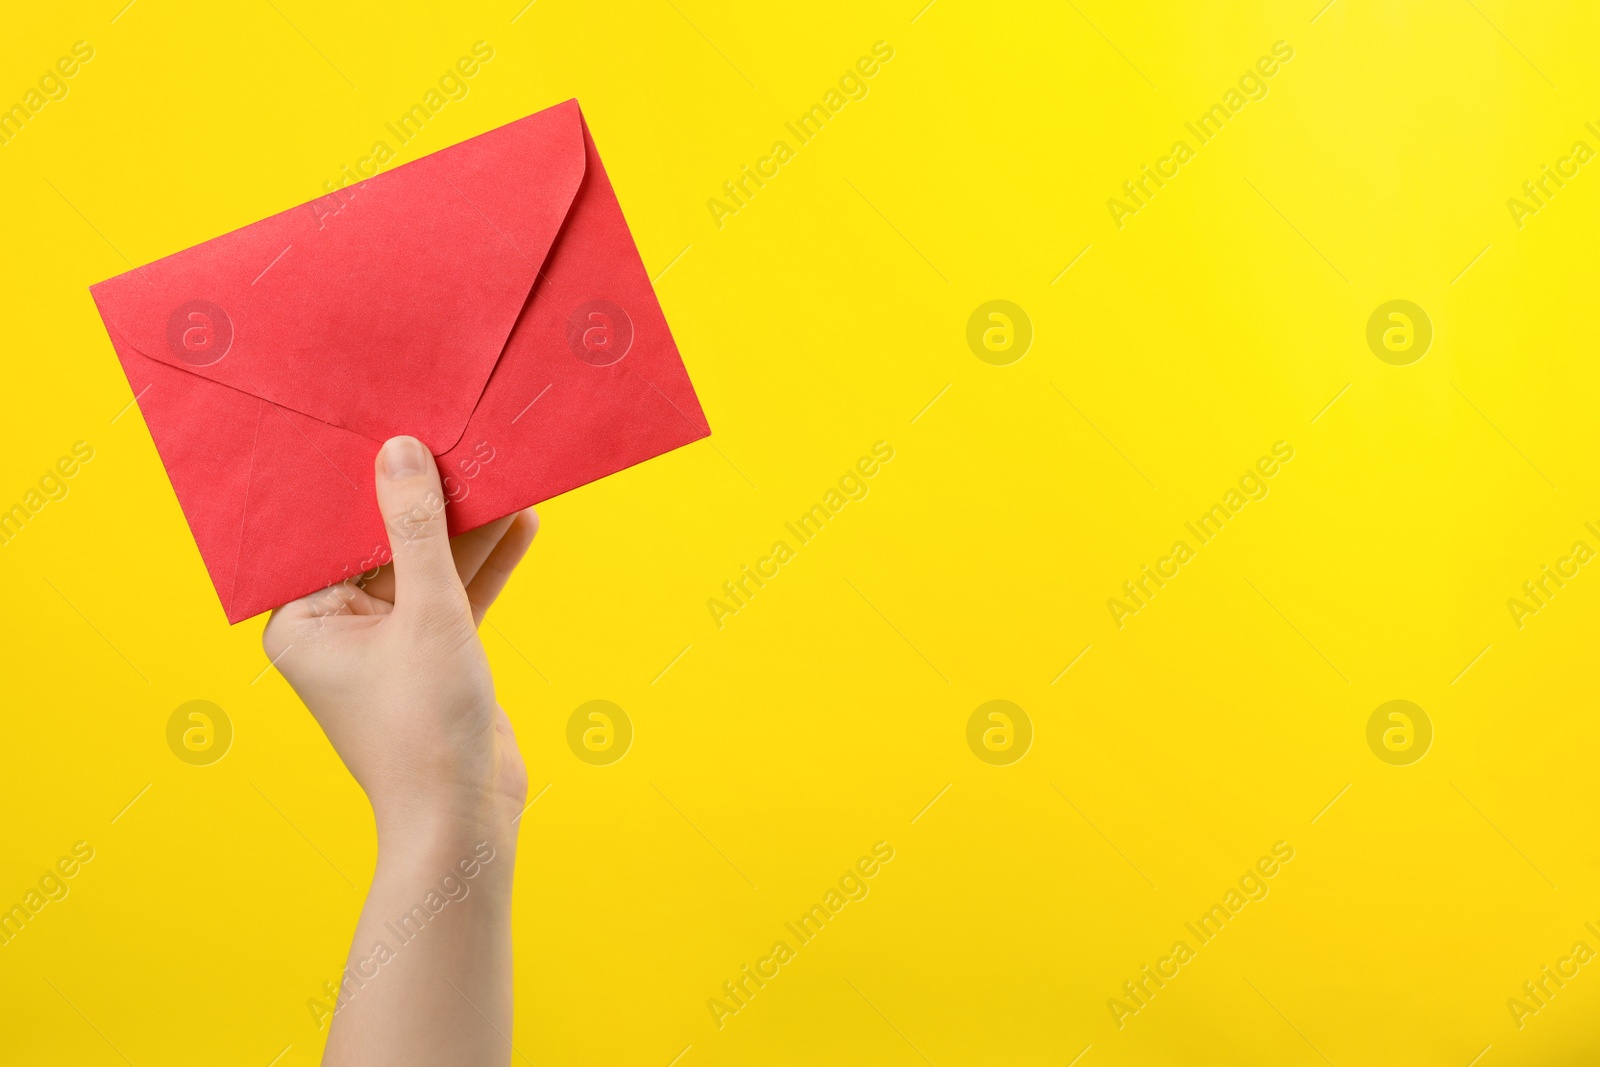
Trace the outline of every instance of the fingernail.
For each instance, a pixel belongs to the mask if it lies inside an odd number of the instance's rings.
[[[425,468],[427,452],[419,441],[410,436],[399,436],[387,441],[382,450],[383,467],[387,476],[392,479],[408,478],[422,473]]]

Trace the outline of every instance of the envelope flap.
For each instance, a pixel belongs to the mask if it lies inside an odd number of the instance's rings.
[[[403,433],[415,435],[439,455],[458,442],[585,175],[585,149],[578,105],[567,102],[91,287],[106,323],[146,356],[378,441]],[[380,141],[372,151],[393,151]]]

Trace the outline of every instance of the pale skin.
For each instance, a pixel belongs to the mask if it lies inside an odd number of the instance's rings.
[[[371,581],[342,583],[275,610],[262,636],[265,650],[298,693],[371,803],[377,827],[378,857],[373,881],[352,941],[340,1010],[333,1016],[323,1062],[330,1067],[419,1064],[506,1065],[512,1057],[511,893],[518,821],[526,803],[527,775],[507,715],[499,705],[477,627],[531,545],[539,523],[528,510],[449,539],[440,479],[431,454],[412,437],[390,439],[374,462],[377,496],[394,557]],[[417,915],[410,927],[396,929],[407,915]]]

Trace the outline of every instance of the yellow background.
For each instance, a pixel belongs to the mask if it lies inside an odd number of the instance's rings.
[[[1176,4],[831,3],[799,9],[702,1],[360,4],[104,2],[9,6],[0,40],[0,104],[14,101],[78,39],[96,55],[0,154],[5,243],[0,289],[7,387],[0,396],[0,504],[10,506],[78,439],[97,455],[0,553],[6,607],[0,903],[10,906],[78,839],[97,855],[0,955],[0,1062],[314,1064],[323,1043],[305,1003],[339,972],[375,857],[366,802],[259,646],[260,619],[228,628],[136,407],[86,286],[313,197],[480,39],[496,56],[400,155],[408,161],[570,97],[581,100],[715,433],[705,441],[547,503],[536,548],[484,637],[540,798],[524,818],[517,889],[517,1062],[611,1064],[1167,1064],[1566,1064],[1600,1056],[1600,966],[1590,964],[1519,1030],[1505,1002],[1600,923],[1594,690],[1600,579],[1591,565],[1518,630],[1505,603],[1600,520],[1594,437],[1593,261],[1600,181],[1592,162],[1519,230],[1505,203],[1600,120],[1592,51],[1600,20],[1583,5],[1477,0]],[[897,850],[870,888],[719,1031],[705,1005],[878,840]],[[1279,439],[1296,457],[1144,610],[1117,629],[1105,604]],[[749,605],[717,629],[705,605],[880,439],[896,457]],[[1119,230],[1105,204],[1280,39],[1296,53],[1212,143]],[[1269,887],[1119,1031],[1106,1005],[1280,839],[1296,850]],[[721,229],[705,205],[880,39],[896,54],[827,128]],[[589,767],[566,747],[566,717],[591,698],[626,708],[637,737],[620,763]],[[166,748],[167,716],[191,698],[223,706],[237,735],[220,763],[189,767]],[[1395,297],[1427,309],[1436,337],[1419,363],[1388,366],[1366,347],[1367,316]],[[991,298],[1025,307],[1036,339],[1019,363],[991,367],[966,346],[967,317]],[[1367,717],[1391,698],[1425,708],[1436,737],[1420,763],[1391,767],[1367,748]],[[988,766],[966,744],[967,717],[992,698],[1025,708],[1036,736],[1019,763]]]

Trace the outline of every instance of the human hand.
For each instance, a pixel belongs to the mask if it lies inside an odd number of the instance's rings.
[[[512,1025],[510,920],[516,825],[527,791],[527,777],[507,716],[498,704],[477,626],[532,543],[538,522],[530,510],[449,539],[437,466],[424,446],[411,437],[388,440],[375,462],[376,493],[394,557],[371,581],[345,582],[276,610],[263,633],[263,647],[308,707],[371,802],[379,831],[378,865],[352,943],[323,1063],[348,1067],[418,1063],[505,1064]],[[394,917],[415,934],[398,940]]]
[[[381,840],[435,830],[451,838],[508,830],[524,804],[528,781],[508,718],[497,703],[486,657],[476,628],[532,542],[539,522],[531,509],[449,539],[440,480],[432,455],[413,437],[388,440],[374,464],[377,496],[394,556],[371,581],[341,583],[275,610],[263,634],[264,649],[307,706],[372,804]]]

